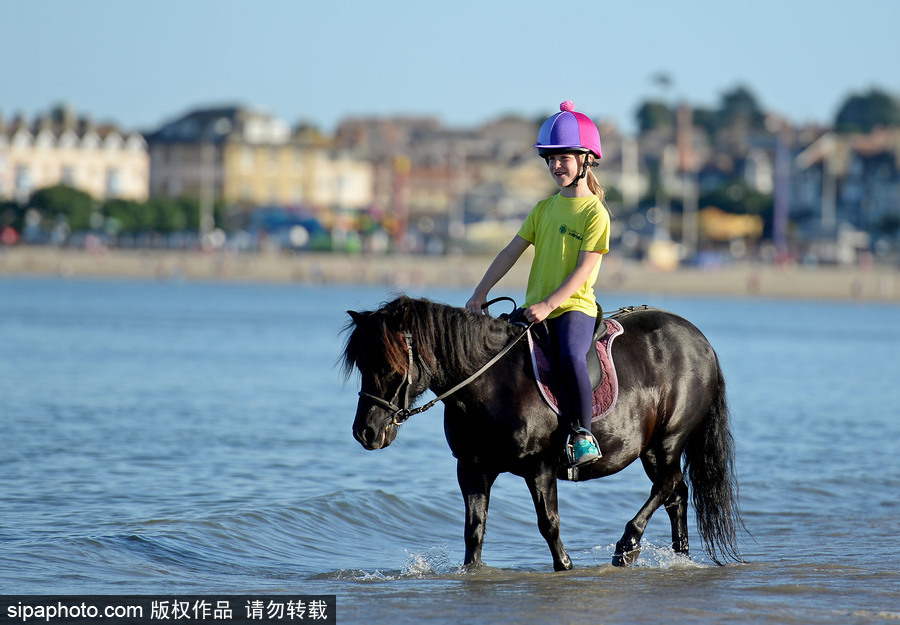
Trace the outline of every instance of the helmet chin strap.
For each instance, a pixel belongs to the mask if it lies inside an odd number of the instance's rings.
[[[580,181],[584,179],[589,169],[594,166],[594,162],[589,159],[587,154],[585,154],[582,170],[579,176],[576,177],[570,184],[566,185],[567,187],[574,188],[578,185]]]

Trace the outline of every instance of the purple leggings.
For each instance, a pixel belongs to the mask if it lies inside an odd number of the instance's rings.
[[[571,425],[575,428],[581,427],[590,430],[592,415],[593,391],[586,363],[586,355],[592,342],[596,318],[578,311],[569,311],[548,321],[557,362],[560,369],[560,379],[562,386],[562,393],[559,399],[563,416],[571,420]]]

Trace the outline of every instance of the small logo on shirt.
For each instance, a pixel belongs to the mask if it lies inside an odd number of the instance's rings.
[[[581,241],[583,240],[583,236],[579,233],[575,231],[570,231],[566,225],[562,224],[559,228],[560,235],[566,236],[567,235]]]

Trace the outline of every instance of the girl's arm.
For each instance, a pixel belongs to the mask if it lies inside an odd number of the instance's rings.
[[[467,310],[474,313],[483,313],[481,306],[486,302],[490,290],[514,265],[531,243],[517,234],[504,249],[500,251],[489,267],[466,305]]]
[[[561,305],[583,284],[588,280],[593,270],[601,258],[601,252],[581,251],[575,269],[563,281],[558,288],[545,299],[530,306],[525,312],[525,318],[532,322],[540,322],[547,318],[555,309]]]

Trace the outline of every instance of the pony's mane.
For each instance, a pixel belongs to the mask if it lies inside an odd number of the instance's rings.
[[[410,332],[418,362],[432,371],[436,371],[438,362],[443,373],[451,377],[464,377],[493,356],[516,330],[510,324],[485,316],[473,314],[464,309],[434,302],[423,298],[411,298],[404,295],[384,304],[376,311],[356,313],[344,329],[350,332],[343,354],[343,371],[346,377],[363,362],[371,363],[374,359],[383,358],[388,367],[399,373],[406,372],[408,357],[402,333]]]

